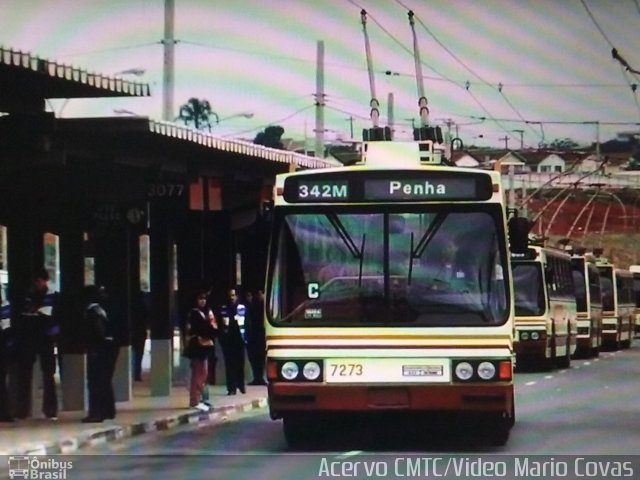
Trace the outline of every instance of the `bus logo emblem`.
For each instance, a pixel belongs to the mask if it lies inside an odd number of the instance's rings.
[[[29,478],[29,456],[9,456],[8,462],[9,468],[9,476],[11,479],[18,478]]]

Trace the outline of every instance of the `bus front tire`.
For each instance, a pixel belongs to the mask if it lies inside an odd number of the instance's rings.
[[[487,430],[489,443],[494,446],[503,446],[509,441],[510,432],[516,421],[515,401],[515,397],[512,393],[511,404],[511,409],[495,416],[494,421],[489,423]]]
[[[508,421],[503,420],[496,425],[494,430],[490,434],[490,443],[494,446],[504,446],[508,442],[510,434],[511,427],[509,426]]]
[[[310,444],[311,431],[309,428],[309,423],[303,416],[297,415],[288,415],[283,417],[283,431],[285,439],[290,448],[299,448],[307,446]]]

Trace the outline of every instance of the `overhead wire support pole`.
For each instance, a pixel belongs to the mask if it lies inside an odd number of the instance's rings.
[[[376,129],[379,125],[379,103],[377,99],[375,87],[372,58],[369,39],[366,26],[367,22],[367,12],[363,9],[361,12],[361,19],[365,43],[365,49],[368,73],[371,98],[370,103],[371,110],[370,111],[370,115],[372,122],[372,126]]]
[[[315,104],[316,110],[315,140],[314,155],[319,158],[325,158],[325,133],[324,110],[326,101],[325,97],[324,80],[324,41],[317,41],[317,62],[316,85],[316,100]]]
[[[415,27],[414,12],[410,10],[408,13],[409,23],[411,28],[413,40],[414,59],[416,80],[417,87],[419,112],[421,122],[421,126],[428,126],[429,122],[429,116],[428,101],[425,95],[423,78],[421,66],[421,61],[417,37]]]
[[[164,61],[163,64],[163,101],[162,118],[164,121],[171,122],[175,120],[174,109],[175,71],[175,0],[165,0],[164,15],[164,36],[162,41]]]

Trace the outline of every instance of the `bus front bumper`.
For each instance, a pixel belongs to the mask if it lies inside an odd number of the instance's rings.
[[[514,350],[517,357],[546,357],[548,348],[547,339],[543,338],[544,339],[520,341],[514,342]]]
[[[509,382],[496,382],[484,384],[408,385],[332,385],[321,384],[282,383],[269,383],[268,391],[271,418],[279,418],[285,414],[293,412],[357,412],[402,411],[417,412],[421,411],[478,412],[511,412],[513,400],[513,384]]]

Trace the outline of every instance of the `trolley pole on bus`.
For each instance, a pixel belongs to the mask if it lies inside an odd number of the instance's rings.
[[[509,192],[508,200],[508,204],[509,208],[515,208],[515,184],[514,186],[515,167],[512,163],[508,167]]]

